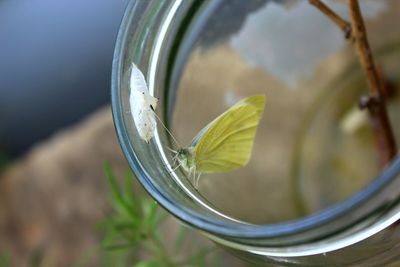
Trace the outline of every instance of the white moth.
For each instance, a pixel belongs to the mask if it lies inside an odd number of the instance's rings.
[[[140,136],[145,142],[149,143],[154,134],[156,126],[156,118],[154,113],[157,103],[158,99],[154,97],[149,94],[147,85],[144,77],[142,73],[135,64],[132,64],[132,68],[130,82],[130,105],[131,113],[133,117],[135,125]]]

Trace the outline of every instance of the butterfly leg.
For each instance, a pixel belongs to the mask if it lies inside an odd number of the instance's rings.
[[[196,176],[197,171],[196,173],[196,169],[197,168],[194,167],[190,168],[189,173],[189,179],[192,183],[195,188],[197,189],[198,187],[198,182],[201,174],[200,172],[198,176]]]
[[[173,165],[175,165],[176,164],[178,160],[178,159],[176,154],[173,158]]]
[[[181,165],[182,164],[178,164],[177,166],[172,169],[172,171],[176,171]]]
[[[194,182],[196,190],[198,187],[200,178],[201,174],[202,173],[198,173],[198,174],[195,178],[195,182]],[[194,174],[195,176],[195,173]]]
[[[172,160],[172,164],[171,164],[168,162],[167,162],[163,164],[164,168],[167,168],[169,174],[173,174],[171,173],[175,171],[182,165],[178,162],[177,157],[176,155],[175,155]],[[180,164],[177,164],[178,163]]]
[[[189,180],[194,186],[194,181],[193,176],[194,172],[193,174],[193,170],[191,167],[189,170],[188,177],[189,175]]]
[[[177,155],[175,155],[172,159],[172,163],[171,165],[168,161],[167,163],[163,164],[164,168],[169,167],[173,169],[174,170],[176,170],[181,164],[176,165],[178,162]]]

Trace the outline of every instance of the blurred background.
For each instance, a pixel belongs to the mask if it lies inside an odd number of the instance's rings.
[[[114,44],[119,25],[127,0],[108,1],[104,0],[89,0],[85,1],[71,0],[60,0],[56,1],[46,0],[29,1],[25,0],[1,0],[0,5],[0,59],[1,86],[0,105],[0,144],[3,150],[11,157],[19,156],[36,143],[55,133],[60,129],[77,122],[85,116],[109,102],[109,91],[111,66]]]

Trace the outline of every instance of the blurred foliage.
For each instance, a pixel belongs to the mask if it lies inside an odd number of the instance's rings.
[[[112,171],[110,165],[106,163],[104,168],[111,191],[110,203],[113,209],[113,213],[106,218],[100,226],[105,235],[102,245],[105,250],[102,261],[103,266],[120,266],[149,267],[163,266],[168,267],[191,266],[197,267],[208,266],[221,266],[221,258],[216,248],[208,246],[199,241],[194,232],[181,225],[177,234],[171,238],[170,236],[166,241],[165,234],[161,229],[166,228],[165,224],[169,216],[164,210],[160,209],[158,205],[148,197],[145,196],[137,197],[133,191],[133,173],[128,173],[125,177],[122,188],[118,185],[117,180]]]
[[[2,252],[1,254],[0,252],[0,267],[8,267],[10,264],[11,256],[7,253]]]

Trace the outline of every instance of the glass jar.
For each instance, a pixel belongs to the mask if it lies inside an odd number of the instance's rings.
[[[354,52],[334,25],[306,1],[233,0],[229,1],[211,0],[205,1],[187,0],[153,1],[130,1],[119,32],[115,50],[112,78],[112,107],[116,129],[124,154],[142,185],[157,202],[184,223],[197,229],[228,250],[254,264],[269,264],[309,266],[350,265],[376,266],[394,261],[400,254],[400,232],[397,222],[400,218],[399,191],[400,157],[396,157],[383,172],[379,171],[373,133],[364,114],[355,107],[360,96],[366,92],[365,80]],[[148,145],[139,138],[130,114],[129,97],[130,68],[133,62],[140,68],[147,80],[151,94],[159,98],[157,114],[176,136],[180,143],[189,144],[191,138],[206,124],[242,97],[255,94],[265,94],[267,100],[264,116],[259,127],[251,160],[247,166],[231,173],[203,175],[198,188],[194,188],[182,170],[170,168],[173,156],[167,148],[176,146],[160,123],[152,141]],[[362,9],[365,16],[373,51],[384,73],[395,87],[400,85],[400,31],[394,25],[400,12],[400,2],[387,0],[362,2]],[[395,95],[388,100],[388,108],[397,141],[400,136],[399,98]],[[345,2],[327,1],[339,14],[346,14]]]

